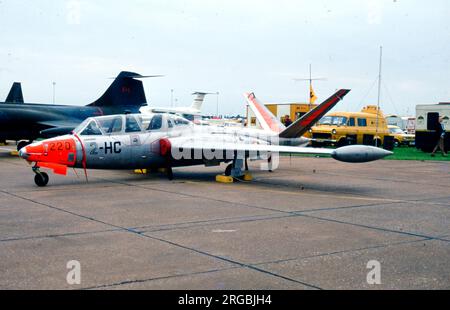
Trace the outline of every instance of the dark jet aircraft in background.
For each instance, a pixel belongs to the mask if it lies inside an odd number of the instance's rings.
[[[49,138],[69,133],[88,117],[128,113],[139,113],[140,108],[147,105],[145,93],[142,82],[135,78],[144,78],[147,76],[142,76],[136,73],[128,72],[121,72],[103,95],[96,101],[85,106],[76,106],[45,104],[39,104],[21,103],[23,100],[20,84],[14,84],[6,102],[0,104],[0,141],[11,140],[16,141],[20,141],[17,146],[18,150],[31,143],[38,138]]]
[[[12,87],[4,103],[19,104],[23,104],[24,102],[21,85],[22,84],[18,82],[14,82],[16,83],[13,83]]]

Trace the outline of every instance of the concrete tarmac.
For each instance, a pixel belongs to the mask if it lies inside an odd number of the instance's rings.
[[[67,177],[51,175],[49,186],[41,189],[35,186],[31,168],[25,161],[0,151],[0,289],[255,289],[286,289],[290,290],[317,289],[450,289],[450,164],[443,162],[384,161],[352,165],[321,158],[282,158],[279,169],[272,173],[259,170],[259,161],[250,164],[255,180],[250,183],[220,184],[214,181],[217,174],[223,173],[225,166],[212,168],[198,167],[174,169],[175,181],[169,182],[163,174],[137,175],[129,171],[89,171],[89,184],[85,182],[83,172],[78,170],[79,178],[71,171]],[[67,263],[73,259],[81,263],[81,285],[67,284]],[[369,261],[379,261],[381,284],[368,284],[367,277],[374,268],[367,268]]]

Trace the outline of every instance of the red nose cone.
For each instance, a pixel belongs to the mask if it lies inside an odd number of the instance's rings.
[[[19,151],[19,156],[24,159],[25,159],[31,162],[36,162],[41,160],[41,159],[44,155],[45,151],[45,147],[43,143],[39,142],[27,146],[23,148]]]
[[[26,160],[30,162],[37,162],[52,163],[64,165],[69,166],[74,166],[76,162],[76,141],[72,138],[65,138],[61,137],[63,138],[51,139],[29,145],[21,150],[20,149],[19,156]]]

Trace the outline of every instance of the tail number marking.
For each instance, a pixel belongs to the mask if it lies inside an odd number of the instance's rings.
[[[105,142],[103,147],[98,148],[101,150],[104,150],[105,154],[109,154],[107,153],[114,154],[119,154],[122,152],[121,147],[121,142],[119,141],[115,142]]]

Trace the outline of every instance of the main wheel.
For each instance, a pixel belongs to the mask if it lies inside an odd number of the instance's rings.
[[[231,176],[232,170],[233,169],[233,165],[231,164],[230,164],[226,167],[225,174],[227,176]]]
[[[49,180],[49,177],[47,173],[43,172],[40,173],[35,175],[35,176],[34,180],[36,185],[40,187],[44,187],[48,184]]]

